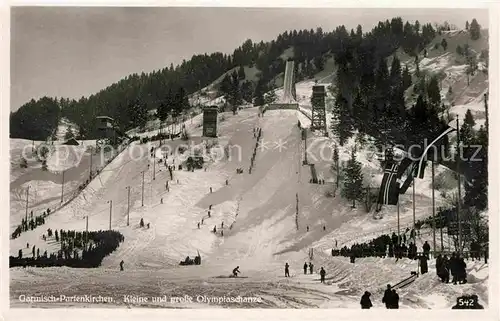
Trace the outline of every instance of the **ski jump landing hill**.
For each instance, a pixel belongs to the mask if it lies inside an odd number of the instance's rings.
[[[268,110],[281,109],[292,109],[296,110],[300,107],[296,99],[294,87],[295,87],[294,74],[294,61],[287,61],[286,66],[284,80],[284,86],[283,90],[284,90],[283,96],[279,98],[277,102],[270,104],[267,108]]]

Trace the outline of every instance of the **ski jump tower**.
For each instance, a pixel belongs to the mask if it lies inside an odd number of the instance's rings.
[[[321,85],[313,85],[313,91],[311,100],[312,108],[311,126],[311,130],[315,131],[316,130],[321,131],[323,135],[327,135],[326,117],[325,102],[326,95],[325,86]]]
[[[278,98],[276,102],[269,105],[267,109],[298,109],[299,104],[296,100],[295,85],[294,64],[294,60],[286,61],[286,66],[284,79],[283,96]]]

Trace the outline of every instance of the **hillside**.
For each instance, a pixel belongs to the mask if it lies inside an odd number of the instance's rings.
[[[436,184],[432,186],[430,165],[425,168],[424,179],[415,179],[415,202],[411,189],[399,196],[399,207],[385,204],[380,211],[365,207],[364,193],[378,194],[384,173],[382,146],[391,145],[389,134],[412,143],[433,133],[434,126],[449,123],[446,115],[463,117],[470,108],[478,129],[485,121],[483,94],[488,90],[487,64],[481,52],[487,48],[487,34],[473,42],[462,31],[435,31],[427,24],[418,33],[412,25],[396,18],[379,24],[371,33],[363,34],[360,29],[349,33],[343,26],[328,34],[318,30],[284,33],[275,42],[255,44],[247,41],[230,57],[220,54],[197,56],[179,67],[131,77],[79,102],[60,101],[66,107],[59,117],[45,170],[33,156],[25,169],[20,167],[23,150],[42,145],[42,140],[11,139],[11,194],[10,233],[14,230],[29,210],[38,215],[48,207],[54,209],[43,224],[28,229],[9,241],[10,256],[35,257],[35,248],[55,254],[64,247],[62,240],[47,235],[47,229],[85,231],[97,231],[115,230],[124,238],[97,268],[37,267],[10,269],[10,299],[12,306],[24,306],[18,299],[19,295],[81,295],[88,294],[113,296],[117,301],[107,304],[83,304],[92,307],[131,307],[123,295],[154,296],[258,296],[262,303],[140,303],[133,306],[189,308],[226,307],[274,308],[359,308],[359,297],[370,290],[375,309],[383,308],[380,302],[386,284],[397,284],[419,268],[416,260],[367,256],[350,263],[347,256],[334,256],[332,251],[370,241],[375,237],[412,228],[414,219],[423,221],[432,214],[432,193],[435,189],[435,207],[453,208],[458,182],[455,172],[436,162]],[[401,308],[449,309],[460,295],[474,292],[485,307],[489,306],[489,266],[482,260],[466,260],[467,284],[456,285],[440,283],[435,273],[435,259],[430,259],[428,274],[420,274],[410,286],[398,290]],[[115,158],[102,151],[92,156],[88,147],[97,141],[79,139],[82,145],[68,147],[60,142],[69,126],[82,138],[92,137],[91,114],[109,111],[130,135],[142,139],[184,127],[188,137],[125,143]],[[258,101],[274,96],[283,97],[284,63],[291,57],[296,61],[296,94],[300,109],[264,110],[271,100],[251,106],[242,93],[245,81],[256,87],[252,97]],[[327,86],[327,136],[310,130],[312,87],[317,83]],[[234,112],[219,111],[217,138],[202,137],[203,105],[234,105]],[[468,63],[455,49],[458,45],[469,43],[479,68],[471,75],[464,74]],[[354,180],[345,169],[355,160],[360,168],[360,187],[353,199],[346,192]],[[422,226],[417,239],[419,251],[426,240],[434,247],[429,225]],[[339,189],[335,188],[338,175],[332,168],[334,148],[338,153],[341,170]],[[181,266],[179,262],[200,253],[202,265]],[[202,156],[202,168],[189,170],[189,156]],[[469,196],[479,180],[477,176],[461,185]],[[443,243],[450,252],[455,248],[445,227]],[[304,261],[315,264],[314,274],[302,274]],[[408,66],[411,84],[404,88],[403,67]],[[227,277],[237,265],[242,270],[239,278]],[[319,268],[326,268],[325,284],[319,283]],[[289,263],[291,277],[282,276],[285,263]],[[478,208],[476,215],[489,217],[488,209]],[[82,187],[92,169],[99,173]],[[479,130],[469,135],[483,144]],[[418,73],[415,58],[406,53],[418,50]],[[166,116],[163,124],[153,115],[157,112]],[[399,72],[392,62],[396,55],[400,61]],[[325,184],[313,183],[314,172]],[[431,81],[438,79],[437,96]],[[437,46],[446,38],[448,49]],[[28,206],[24,197],[29,185]],[[31,306],[48,307],[39,301]],[[126,269],[117,272],[122,261]],[[480,166],[477,171],[488,179]],[[75,257],[84,253],[76,248]],[[68,198],[61,202],[61,192]],[[418,88],[423,78],[424,88]]]
[[[396,226],[395,217],[388,208],[381,220],[374,220],[361,209],[351,209],[347,200],[324,197],[330,186],[308,183],[310,173],[307,166],[301,166],[302,153],[296,111],[268,111],[263,119],[259,118],[255,108],[240,111],[236,117],[227,112],[225,121],[221,123],[219,142],[222,146],[229,142],[242,148],[242,157],[239,161],[236,154],[229,160],[215,158],[207,164],[207,171],[175,171],[170,192],[165,192],[164,183],[168,172],[157,166],[156,180],[152,181],[152,159],[145,158],[130,162],[130,157],[148,149],[148,145],[133,145],[110,164],[100,180],[94,180],[77,199],[51,216],[46,224],[10,242],[12,256],[28,242],[48,251],[56,250],[58,245],[51,238],[45,243],[38,240],[47,228],[85,230],[85,217],[89,215],[89,230],[106,229],[109,223],[109,200],[113,200],[112,226],[124,234],[126,240],[117,250],[104,260],[102,268],[91,269],[45,268],[34,276],[21,268],[11,269],[12,295],[35,292],[50,280],[54,290],[63,284],[72,289],[71,294],[80,294],[94,288],[84,279],[91,278],[100,283],[100,295],[112,286],[114,296],[133,290],[138,295],[153,295],[157,293],[171,293],[171,285],[182,286],[186,294],[202,293],[221,294],[237,290],[239,295],[256,295],[265,299],[265,303],[256,307],[355,307],[363,290],[370,289],[375,296],[380,295],[384,285],[405,278],[416,264],[406,259],[396,263],[390,259],[360,258],[354,268],[347,262],[347,258],[328,256],[334,239],[341,245],[348,240],[364,240],[360,232],[377,234]],[[430,274],[417,280],[414,286],[400,292],[403,307],[410,308],[448,308],[465,287],[441,286]],[[251,134],[254,127],[263,128],[263,140],[272,143],[276,139],[286,141],[283,151],[273,145],[258,151],[254,173],[235,174],[235,168],[249,166],[249,157],[255,141]],[[480,262],[468,264],[471,281],[466,287],[479,295],[482,304],[487,304],[488,298],[483,287],[488,278]],[[304,260],[308,260],[309,248],[314,248],[313,264],[327,268],[329,288],[317,283],[317,274],[302,276],[299,270]],[[417,218],[427,216],[428,202],[427,181],[418,186]],[[187,255],[195,255],[199,250],[204,262],[201,267],[179,267],[177,263]],[[226,274],[238,264],[247,278],[243,283],[217,278]],[[371,171],[375,182],[381,174],[378,165],[361,156],[366,171]],[[131,186],[130,226],[127,226],[126,190],[115,186]],[[141,170],[147,170],[146,181],[145,206],[141,207]],[[410,205],[405,202],[400,216],[404,226],[411,221]],[[292,268],[292,279],[286,280],[281,277],[283,262],[289,262]],[[126,263],[126,278],[117,279],[116,268],[121,259]],[[325,139],[311,136],[311,144],[319,140],[312,152],[318,157]],[[317,165],[326,181],[332,180],[326,161]],[[299,229],[296,228],[294,201],[296,192],[299,196]],[[137,227],[141,218],[152,225],[150,229]],[[291,292],[284,298],[275,287],[288,288]],[[27,287],[23,280],[36,280],[36,284]],[[158,279],[169,280],[168,285],[155,283]],[[182,161],[175,156],[168,161],[177,164]],[[207,207],[213,205],[211,218],[207,216]],[[204,222],[198,230],[195,224],[203,218]],[[215,224],[218,234],[210,232]],[[434,301],[435,296],[443,297],[439,302]],[[303,297],[298,303],[294,296]],[[113,305],[126,304],[120,300]],[[225,236],[219,236],[222,227]],[[200,135],[199,129],[193,135]]]

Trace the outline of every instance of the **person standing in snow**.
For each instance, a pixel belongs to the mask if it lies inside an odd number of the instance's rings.
[[[285,277],[290,277],[289,270],[289,265],[287,262],[285,265]]]
[[[425,243],[423,245],[423,252],[425,256],[426,256],[428,260],[429,259],[430,247],[430,246],[426,240]]]
[[[199,230],[200,228],[200,223],[198,221],[197,226]]]
[[[309,261],[309,266],[310,274],[313,274],[313,269],[314,265],[310,262]]]
[[[120,263],[120,271],[124,271],[124,269],[123,264],[124,266],[124,262],[123,259]]]
[[[324,283],[325,283],[325,278],[326,272],[322,266],[320,272],[321,281],[319,282]]]
[[[370,298],[371,294],[370,292],[366,291],[365,292],[361,298],[360,303],[362,309],[369,309],[373,306]]]
[[[392,299],[391,308],[394,309],[399,309],[399,296],[394,288],[392,291]]]
[[[389,283],[387,286],[387,289],[385,290],[384,295],[382,299],[382,303],[384,303],[387,309],[390,309],[392,305],[392,293],[391,286]]]
[[[304,271],[304,274],[307,274],[307,269],[308,267],[307,262],[305,262],[303,267]]]

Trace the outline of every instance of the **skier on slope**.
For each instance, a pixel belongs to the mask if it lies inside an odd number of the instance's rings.
[[[305,262],[303,267],[304,271],[304,274],[307,274],[307,269],[308,267],[307,262]]]
[[[123,259],[120,263],[120,271],[124,271],[124,269],[123,264],[124,266],[124,262]]]
[[[290,277],[289,269],[289,265],[287,262],[285,265],[285,277]]]
[[[238,266],[234,269],[233,270],[233,276],[236,277],[239,275],[237,274],[242,272],[239,271],[239,266]]]

